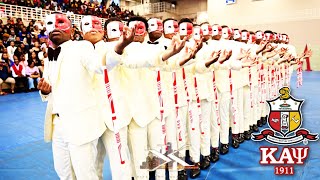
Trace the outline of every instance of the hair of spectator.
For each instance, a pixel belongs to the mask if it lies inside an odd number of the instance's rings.
[[[256,34],[252,31],[250,31],[248,32],[252,35]]]
[[[287,36],[289,35],[286,34],[281,34]]]
[[[111,22],[115,21],[122,22],[120,18],[114,17],[107,19],[104,24],[104,29],[107,30],[107,25]]]
[[[166,21],[172,20],[177,21],[176,19],[172,18],[168,18],[162,21],[163,25]]]
[[[179,22],[178,24],[180,25],[181,23],[186,22],[194,24],[193,23],[189,18],[182,18]]]
[[[144,17],[138,16],[132,16],[134,17],[130,17],[128,21],[128,26],[130,22],[135,21],[140,21],[144,23],[146,28],[147,29],[148,29],[148,25],[147,21]]]
[[[263,31],[260,30],[258,30],[254,33],[261,32]]]
[[[264,30],[264,33],[268,33],[272,34],[274,33],[270,30],[266,30],[265,32]]]
[[[234,31],[239,30],[238,28],[235,28],[233,29]]]
[[[221,28],[230,28],[226,25],[222,25]]]
[[[244,29],[240,32],[248,32],[248,30]]]
[[[29,68],[30,66],[33,62],[32,60],[28,60],[28,64]]]

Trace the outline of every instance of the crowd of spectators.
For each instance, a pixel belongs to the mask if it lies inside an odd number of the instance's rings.
[[[126,10],[122,11],[120,7],[112,1],[109,6],[108,8],[107,6],[107,2],[106,0],[102,0],[100,3],[96,0],[93,2],[89,2],[85,1],[83,2],[80,0],[2,0],[3,3],[14,5],[25,6],[35,8],[41,8],[41,9],[57,11],[66,12],[77,14],[86,15],[94,15],[102,18],[106,18],[117,17],[122,19],[125,20],[134,15],[133,11]]]
[[[45,27],[43,27],[43,23],[39,21],[30,21],[26,27],[20,18],[15,19],[9,17],[5,25],[1,19],[0,22],[0,91],[0,95],[4,95],[7,93],[2,90],[3,83],[9,84],[9,93],[15,93],[15,89],[16,90],[27,92],[36,90],[37,83],[42,75],[43,70],[44,66],[44,62],[47,57],[48,37],[45,31]]]
[[[37,83],[42,76],[45,61],[47,57],[48,37],[44,23],[41,21],[32,20],[26,25],[21,18],[8,18],[6,25],[0,18],[0,95],[6,95],[7,92],[14,93],[17,91],[21,91],[28,92],[36,90]],[[125,20],[134,15],[132,11],[121,11],[121,8],[116,4],[113,1],[108,8],[106,5],[106,1],[104,0],[100,3],[98,1],[90,2],[83,2],[80,0],[23,0],[2,0],[2,3],[51,10],[77,14],[90,15],[95,15],[102,18],[118,17]],[[73,31],[72,40],[82,40],[81,34],[78,28],[74,24]],[[7,84],[6,91],[3,90],[4,84]]]

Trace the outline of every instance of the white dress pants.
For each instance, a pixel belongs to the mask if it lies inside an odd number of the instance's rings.
[[[99,180],[103,180],[103,170],[104,160],[107,152],[109,159],[110,166],[112,177],[113,180],[131,180],[132,176],[131,162],[127,139],[127,127],[122,127],[119,132],[121,143],[121,155],[122,160],[126,163],[122,164],[121,163],[121,162],[118,150],[116,139],[113,131],[110,131],[108,128],[104,133],[99,139],[97,146],[98,151],[96,163],[96,167],[99,178]]]
[[[149,169],[140,167],[146,161],[149,154],[149,149],[155,150],[159,152],[163,149],[164,145],[161,136],[162,138],[161,131],[162,133],[161,123],[159,119],[156,118],[150,122],[146,127],[140,127],[133,119],[128,127],[128,135],[129,147],[131,155],[132,163],[133,173],[135,180],[149,180]],[[156,169],[156,179],[159,180],[165,179],[165,169]]]
[[[95,164],[97,153],[97,145],[98,139],[92,141],[82,145],[76,145],[65,141],[64,135],[64,131],[61,125],[61,121],[59,117],[55,116],[54,121],[52,144],[54,167],[60,179],[61,180],[71,180],[75,179],[80,180],[98,180],[97,172],[96,171]]]

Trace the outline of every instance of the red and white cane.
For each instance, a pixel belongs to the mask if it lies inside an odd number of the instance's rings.
[[[176,122],[178,130],[178,137],[179,141],[182,141],[181,128],[181,120],[179,115],[179,111],[177,110],[179,110],[178,99],[177,86],[176,77],[176,73],[174,70],[172,74],[173,78],[173,86],[174,94],[175,108],[176,118]]]
[[[201,106],[200,99],[198,91],[197,80],[195,75],[194,78],[194,85],[196,96],[197,105],[198,109],[199,120],[200,130],[201,134],[205,134],[204,133],[202,126],[202,120],[203,122],[202,117]]]
[[[230,88],[231,104],[232,114],[233,124],[236,124],[235,117],[236,111],[234,101],[233,89],[232,78],[232,73],[230,68],[229,70],[229,80]]]
[[[167,151],[166,131],[166,129],[164,117],[164,110],[162,94],[161,80],[160,71],[159,69],[155,70],[157,71],[157,83],[158,95],[160,107],[160,119],[162,130],[162,138],[164,145],[166,148]]]
[[[184,68],[182,68],[182,72],[184,84],[185,92],[186,90],[187,99],[188,109],[188,113],[190,121],[192,131],[193,130],[195,130],[194,122],[193,117],[192,109],[191,105],[191,101],[192,101],[189,95],[187,84],[186,80],[186,76],[185,73]]]
[[[297,88],[301,87],[302,85],[303,78],[302,73],[302,67],[303,63],[302,62],[298,62],[297,75]]]
[[[119,128],[117,124],[118,121],[116,116],[114,104],[112,94],[109,80],[107,68],[106,70],[105,68],[104,73],[104,78],[106,90],[109,101],[111,107],[112,119],[114,131],[116,142],[118,148],[118,152],[120,157],[121,164],[125,164],[125,162],[122,158],[122,153],[121,149],[122,147],[121,143],[121,139],[119,131]]]
[[[215,111],[217,119],[217,123],[219,127],[221,123],[220,122],[219,106],[218,95],[216,84],[215,77],[215,72],[213,72],[213,85],[214,95],[215,101],[214,99],[215,107]]]
[[[250,103],[252,109],[253,107],[253,99],[252,90],[253,92],[252,85],[252,78],[251,65],[249,68],[249,81],[250,95]]]

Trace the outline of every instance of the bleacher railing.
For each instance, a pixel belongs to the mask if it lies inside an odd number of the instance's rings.
[[[0,17],[3,18],[11,17],[16,18],[21,18],[25,23],[25,21],[29,22],[31,20],[38,20],[43,21],[47,15],[51,14],[52,13],[56,11],[47,10],[39,8],[33,8],[21,6],[12,5],[1,3],[0,6]],[[83,16],[83,15],[78,14],[74,14],[70,12],[66,12],[58,11],[60,12],[67,15],[69,17],[73,24],[78,25],[76,26],[80,25],[81,20]],[[102,18],[98,18],[101,20],[103,26],[104,22],[108,19]]]
[[[166,12],[175,13],[176,11],[176,9],[174,5],[170,3],[166,2],[159,2],[157,3],[149,3],[137,5],[129,7],[125,7],[125,9],[132,10],[133,10],[135,14],[138,14],[142,16],[150,14],[158,13],[162,12]]]
[[[56,11],[54,11],[38,8],[33,8],[21,6],[12,5],[8,4],[0,3],[0,18],[8,18],[6,17],[21,18],[25,23],[25,21],[29,22],[31,20],[38,20],[42,21],[45,19],[46,15],[48,15]],[[177,11],[176,10],[175,6],[170,3],[164,2],[160,2],[158,3],[150,3],[133,6],[129,7],[125,7],[125,9],[132,10],[136,14],[138,14],[142,16],[145,15],[156,13],[165,12],[175,13]],[[79,26],[83,15],[60,11],[60,12],[65,14],[69,17],[73,24]],[[99,18],[101,21],[104,26],[104,22],[108,19],[104,18]]]

